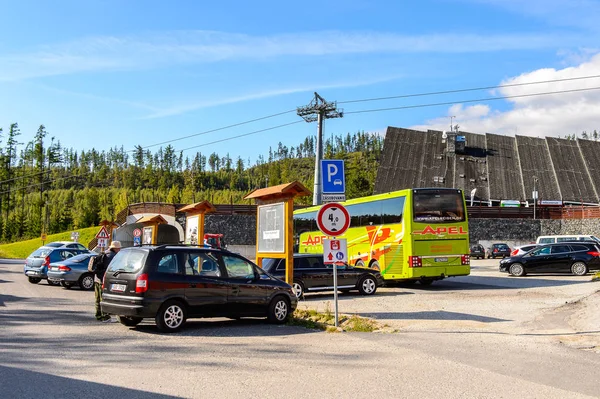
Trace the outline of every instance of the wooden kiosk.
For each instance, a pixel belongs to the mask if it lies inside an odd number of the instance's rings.
[[[200,246],[204,246],[204,236],[205,214],[216,211],[216,209],[209,201],[204,201],[188,205],[179,210],[186,213],[186,219],[185,242],[187,244]]]
[[[312,193],[299,182],[293,182],[255,190],[246,195],[243,199],[254,199],[257,206],[257,225],[256,260],[257,264],[262,267],[262,258],[279,258],[286,259],[286,282],[291,285],[293,281],[293,220],[294,198],[301,196],[308,196]]]
[[[152,216],[143,216],[135,222],[143,224],[142,245],[152,245],[157,243],[158,227],[159,224],[168,224],[166,219],[160,215],[156,215]]]

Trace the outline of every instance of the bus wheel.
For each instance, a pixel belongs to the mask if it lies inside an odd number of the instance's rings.
[[[364,263],[363,260],[358,260],[355,265],[357,267],[364,267]]]
[[[370,266],[370,268],[375,270],[380,271],[380,267],[378,261],[373,261]]]
[[[425,286],[429,286],[430,285],[433,283],[433,279],[420,279],[419,281],[421,285]]]

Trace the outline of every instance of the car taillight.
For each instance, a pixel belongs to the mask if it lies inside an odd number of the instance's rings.
[[[470,255],[466,254],[465,255],[461,255],[461,265],[469,265],[470,263]]]
[[[496,247],[493,251],[494,253],[498,252],[498,250]]]
[[[422,257],[420,256],[409,256],[409,261],[408,259],[409,267],[409,268],[422,267]]]
[[[71,268],[67,266],[63,265],[59,265],[61,266],[58,266],[58,270],[61,271],[71,271]]]
[[[136,293],[143,293],[147,291],[148,287],[148,276],[146,273],[142,273],[136,280]]]
[[[510,255],[512,256],[516,256],[518,252],[518,250],[516,249],[512,251]]]
[[[48,256],[46,256],[42,265],[43,266],[48,267],[50,263],[50,257]]]
[[[600,257],[600,252],[594,251],[590,251],[586,253],[588,254],[595,257]]]

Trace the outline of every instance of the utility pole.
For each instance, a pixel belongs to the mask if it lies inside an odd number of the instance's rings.
[[[321,169],[321,161],[323,157],[323,123],[325,119],[338,118],[343,117],[343,110],[337,110],[337,102],[328,102],[315,92],[315,97],[308,105],[297,108],[297,115],[301,117],[307,122],[318,122],[317,146],[315,154],[315,169],[314,178],[313,201],[313,205],[320,205],[322,202]]]

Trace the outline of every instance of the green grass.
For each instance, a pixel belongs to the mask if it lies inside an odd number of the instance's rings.
[[[37,238],[13,243],[0,245],[0,258],[10,258],[21,259],[25,258],[35,250],[43,245],[41,238]],[[80,234],[78,241],[85,246],[93,239],[99,230],[99,227],[92,227],[88,228],[75,230]],[[48,235],[44,243],[48,243],[54,241],[71,241],[71,231],[66,232]]]
[[[313,309],[297,309],[289,320],[287,324],[290,325],[300,326],[311,329],[321,330],[329,332],[368,332],[383,331],[394,332],[386,325],[381,324],[374,320],[354,315],[346,315],[340,314],[338,318],[338,328],[335,327],[335,316],[331,310],[328,302],[325,312],[319,312]]]

